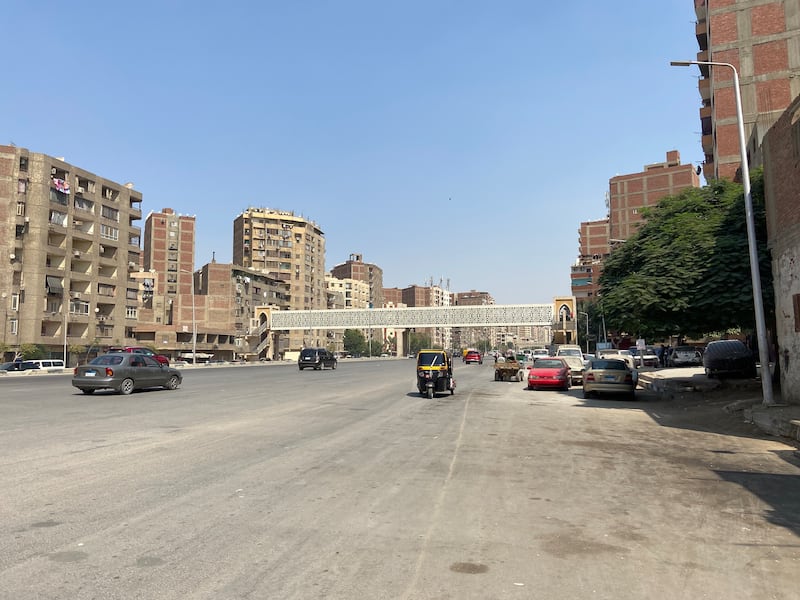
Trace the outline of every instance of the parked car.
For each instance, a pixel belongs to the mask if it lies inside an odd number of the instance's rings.
[[[654,367],[660,366],[660,360],[654,346],[647,346],[641,351],[635,347],[631,347],[629,350],[630,354],[634,357],[636,364],[643,366]]]
[[[61,372],[65,368],[65,364],[63,359],[35,359],[30,361],[29,361],[39,366],[39,368],[48,372]]]
[[[621,358],[597,358],[591,361],[584,373],[583,384],[583,397],[588,398],[593,395],[598,396],[602,394],[622,394],[631,399],[635,399],[636,382],[633,371],[625,360]]]
[[[318,370],[324,369],[326,367],[333,369],[337,369],[337,360],[333,353],[324,348],[304,348],[300,353],[298,360],[298,366],[301,371],[308,367]]]
[[[581,384],[583,380],[583,376],[585,369],[585,363],[583,358],[570,355],[560,357],[568,364],[570,370],[571,384],[576,385]]]
[[[161,387],[170,390],[177,389],[182,382],[182,375],[177,369],[161,363],[151,356],[130,352],[115,352],[101,355],[93,359],[89,363],[75,367],[71,384],[86,394],[93,394],[96,390],[111,389],[117,393],[127,395],[138,389]]]
[[[108,348],[106,352],[110,353],[121,352],[134,353],[152,357],[160,363],[166,365],[170,364],[169,358],[161,354],[155,352],[149,348],[145,347],[131,346],[114,346]]]
[[[537,359],[528,372],[528,389],[533,390],[541,388],[561,389],[566,391],[570,389],[571,381],[570,368],[563,357],[550,357]]]
[[[469,364],[475,362],[482,365],[482,356],[480,352],[476,351],[467,351],[464,356],[463,361],[465,364]]]
[[[0,364],[0,371],[13,372],[25,371],[30,370],[38,370],[41,368],[38,364],[33,361],[14,361],[12,362],[7,362]]]
[[[668,359],[668,366],[673,367],[691,366],[693,365],[698,366],[702,365],[702,352],[693,346],[683,345],[685,346],[678,346],[673,349]]]
[[[707,343],[702,359],[703,365],[707,377],[732,377],[755,378],[757,374],[755,354],[740,340],[720,340]]]

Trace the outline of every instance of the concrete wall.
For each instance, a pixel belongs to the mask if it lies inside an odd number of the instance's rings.
[[[781,374],[782,397],[785,402],[800,404],[800,203],[797,198],[800,187],[800,95],[794,101],[765,136],[763,145],[765,161],[765,190],[768,234],[772,257],[772,264],[776,302],[776,328]]]

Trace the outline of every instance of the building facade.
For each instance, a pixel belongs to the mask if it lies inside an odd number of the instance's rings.
[[[693,0],[697,18],[696,33],[699,49],[696,60],[703,62],[719,62],[732,64],[739,73],[743,116],[749,158],[754,164],[764,135],[800,92],[800,0]],[[703,171],[707,180],[722,178],[736,179],[741,160],[732,70],[728,67],[700,65],[699,90],[702,102],[700,113],[704,159]]]
[[[283,211],[267,208],[249,208],[234,219],[233,234],[233,263],[268,275],[273,279],[282,281],[289,286],[289,308],[293,310],[323,310],[327,308],[328,300],[325,279],[325,235],[317,224],[290,211]],[[304,347],[326,347],[327,332],[320,330],[288,332],[288,345],[291,350],[298,350]]]
[[[580,303],[589,302],[598,296],[603,262],[616,244],[622,243],[635,234],[644,219],[644,209],[656,206],[663,197],[676,195],[690,187],[700,187],[699,175],[692,164],[681,165],[679,151],[667,151],[665,162],[646,165],[642,172],[617,176],[610,179],[607,206],[608,215],[606,219],[583,222],[580,227],[579,256],[571,268],[571,293]]]
[[[0,291],[2,295],[3,323],[2,341],[4,358],[10,357],[24,344],[38,344],[51,356],[65,356],[68,364],[73,365],[94,347],[130,343],[138,320],[138,285],[130,274],[140,266],[141,210],[142,194],[133,189],[133,183],[120,184],[54,157],[13,146],[0,146]]]
[[[782,401],[794,404],[800,404],[800,351],[800,255],[800,203],[798,199],[800,188],[800,96],[798,96],[767,134],[763,144],[765,160],[764,176],[768,237],[772,258],[772,268],[775,299],[776,331],[778,354],[776,358],[780,366]]]
[[[383,272],[381,268],[376,265],[363,262],[363,258],[361,254],[351,254],[348,260],[344,263],[334,266],[331,270],[331,276],[341,279],[348,279],[361,281],[367,284],[369,294],[368,301],[371,307],[378,308],[384,306],[383,287]]]

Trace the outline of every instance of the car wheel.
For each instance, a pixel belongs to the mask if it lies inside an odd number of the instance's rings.
[[[85,388],[81,388],[82,393],[88,395],[89,395],[93,394],[95,390],[93,389]]]
[[[585,399],[589,399],[591,395],[591,393],[584,389],[582,392],[582,397]]]
[[[175,375],[172,375],[165,384],[165,388],[169,390],[174,390],[178,388],[180,384],[179,376]]]
[[[705,368],[705,373],[707,377],[707,378],[711,379],[714,378],[714,374],[712,370],[709,368]]]
[[[118,393],[123,395],[127,395],[131,394],[134,389],[134,382],[131,378],[127,378],[123,380],[118,389]]]

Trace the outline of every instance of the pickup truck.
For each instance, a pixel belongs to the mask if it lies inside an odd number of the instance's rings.
[[[515,358],[498,357],[495,366],[495,381],[511,381],[513,378],[520,382],[520,362]]]

